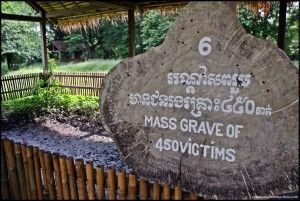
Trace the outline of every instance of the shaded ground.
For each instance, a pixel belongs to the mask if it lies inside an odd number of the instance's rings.
[[[111,166],[116,168],[117,170],[124,169],[128,174],[131,170],[124,162],[117,147],[113,141],[102,128],[101,125],[96,126],[84,121],[84,119],[80,119],[80,116],[75,116],[68,119],[73,121],[73,126],[67,123],[64,123],[48,116],[49,117],[41,117],[37,118],[32,122],[25,125],[25,124],[1,131],[2,137],[6,137],[14,141],[38,147],[43,150],[54,152],[71,157],[84,159],[85,161],[92,160],[94,161],[94,166],[101,165],[106,169]],[[95,132],[88,132],[93,130]]]

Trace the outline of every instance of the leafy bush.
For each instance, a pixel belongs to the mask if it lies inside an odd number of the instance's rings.
[[[60,83],[56,82],[50,77],[50,85],[48,85],[43,81],[38,82],[36,87],[32,96],[30,96],[13,100],[3,101],[2,104],[2,119],[14,122],[21,122],[25,121],[32,120],[36,117],[53,113],[58,115],[62,113],[72,113],[87,116],[91,116],[98,112],[99,104],[99,98],[97,97],[75,95],[63,94],[60,93]]]

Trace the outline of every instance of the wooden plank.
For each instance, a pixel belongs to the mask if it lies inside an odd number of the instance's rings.
[[[90,200],[94,200],[96,199],[95,192],[95,175],[93,165],[93,161],[87,161],[86,166],[87,184],[86,182],[87,189],[87,193],[89,201]]]
[[[31,197],[33,200],[37,200],[38,198],[36,183],[34,168],[33,155],[32,150],[32,146],[27,146],[26,148],[26,152],[28,163],[28,169],[30,185]]]
[[[59,163],[58,157],[58,153],[53,153],[52,156],[53,165],[54,169],[55,179],[55,184],[56,190],[57,200],[63,200],[63,194],[61,178]]]
[[[56,199],[55,184],[53,173],[53,166],[51,158],[51,155],[49,151],[45,152],[44,151],[44,156],[46,168],[46,171],[48,180],[48,184],[49,196],[50,200],[54,200]]]
[[[70,200],[71,198],[70,190],[69,186],[69,182],[68,177],[67,170],[66,157],[64,156],[60,156],[59,158],[59,162],[61,177],[62,185],[63,195],[63,199],[66,200]]]
[[[28,199],[32,199],[31,196],[30,183],[29,178],[28,163],[26,151],[26,145],[22,144],[21,147],[22,151],[22,155],[24,167],[25,174],[26,186],[27,193]]]
[[[20,187],[21,192],[21,196],[23,200],[28,199],[26,185],[25,173],[23,163],[22,153],[21,144],[19,143],[15,143],[14,146],[15,153],[16,159],[17,168],[18,172]]]
[[[169,185],[165,183],[163,186],[163,194],[162,199],[165,200],[170,200],[170,194],[171,196],[170,192],[170,188]]]
[[[5,200],[9,200],[10,196],[9,185],[8,172],[7,167],[7,163],[4,150],[4,142],[2,139],[1,144],[1,199]]]
[[[13,144],[11,141],[5,140],[4,142],[4,146],[8,168],[9,179],[11,186],[10,185],[12,192],[13,198],[20,201],[21,197],[20,184],[19,184],[17,168],[16,163],[16,159],[15,157]]]
[[[39,22],[44,21],[45,23],[46,19],[47,18],[41,17],[31,16],[19,15],[13,14],[1,13],[1,18],[4,20],[11,20],[22,21]]]
[[[87,198],[86,184],[86,180],[85,169],[84,164],[82,159],[76,159],[75,162],[76,171],[78,187],[78,194],[79,200],[86,200]]]
[[[44,198],[48,198],[49,197],[48,184],[48,180],[47,176],[46,167],[44,156],[44,152],[41,150],[39,150],[39,159],[42,172],[43,188],[43,196]]]
[[[148,200],[148,182],[146,180],[142,179],[139,181],[140,187],[139,185],[140,191],[140,200]]]
[[[110,168],[109,170],[108,168],[108,184],[109,194],[109,198],[107,199],[112,200],[116,200],[117,196],[116,195],[116,175],[115,170],[114,168]]]
[[[38,199],[41,200],[43,199],[42,181],[41,174],[41,169],[39,157],[39,151],[37,147],[33,147],[33,154],[34,166],[34,170],[35,174],[36,184]]]
[[[135,175],[131,174],[129,175],[128,188],[128,195],[129,200],[136,200],[137,192],[137,180]]]
[[[97,188],[98,192],[97,196],[98,200],[103,200],[105,197],[105,177],[104,168],[101,166],[97,166],[96,170],[96,174]]]
[[[127,196],[126,185],[126,172],[123,170],[121,170],[118,174],[118,200],[126,200]]]
[[[67,170],[69,181],[69,186],[71,195],[71,199],[74,200],[78,200],[78,192],[76,182],[76,174],[74,164],[74,159],[72,157],[68,157],[66,161],[67,165]]]
[[[153,200],[160,200],[160,186],[158,182],[154,182],[153,185]]]

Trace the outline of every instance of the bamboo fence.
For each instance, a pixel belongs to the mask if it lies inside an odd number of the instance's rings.
[[[66,93],[75,95],[96,96],[100,96],[100,87],[104,78],[106,74],[104,73],[76,73],[55,72],[53,75],[54,80],[58,81],[61,88],[60,93]],[[10,100],[24,97],[32,95],[35,88],[39,80],[43,78],[42,73],[34,73],[32,74],[17,75],[9,76],[5,76],[1,77],[1,100]]]
[[[49,200],[83,200],[87,199],[92,200],[158,200],[197,200],[201,198],[192,193],[184,192],[179,186],[172,187],[166,183],[162,185],[156,182],[152,183],[144,179],[138,179],[136,175],[132,174],[127,175],[124,170],[117,171],[113,168],[105,169],[101,166],[94,167],[93,161],[87,161],[85,164],[83,159],[75,159],[54,153],[24,144],[16,143],[7,139],[2,139],[1,144],[1,199],[5,200],[14,199],[19,200],[30,199],[34,200],[38,199]]]

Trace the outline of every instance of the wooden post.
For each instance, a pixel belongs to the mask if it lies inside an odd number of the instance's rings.
[[[14,199],[19,200],[21,199],[21,195],[20,186],[18,178],[18,174],[16,164],[16,159],[14,154],[14,150],[13,143],[10,141],[6,140],[5,142],[4,140],[4,145],[6,156],[7,166],[9,177],[10,185],[12,193]]]
[[[165,183],[163,186],[163,196],[162,200],[170,200],[170,189],[169,185]]]
[[[46,167],[46,171],[47,175],[48,183],[49,196],[50,200],[54,200],[56,199],[55,184],[53,173],[53,166],[50,153],[49,151],[45,152],[44,155],[45,163]]]
[[[57,200],[63,200],[63,194],[61,178],[60,171],[58,155],[58,153],[53,153],[52,156],[53,163],[55,176],[55,185],[57,196]]]
[[[85,172],[84,163],[82,159],[76,159],[75,161],[76,171],[78,187],[78,190],[79,200],[85,200],[87,199],[86,184],[86,177]]]
[[[136,36],[135,29],[135,22],[134,13],[134,9],[129,9],[128,12],[128,26],[129,42],[129,57],[133,57],[135,54],[135,34]]]
[[[68,157],[66,161],[67,165],[67,169],[69,181],[69,185],[70,189],[71,197],[72,200],[78,200],[78,191],[76,183],[76,177],[74,163],[74,159],[72,157]]]
[[[95,200],[95,177],[93,165],[93,161],[87,161],[86,166],[87,183],[87,189],[88,199],[91,200]]]
[[[102,166],[97,166],[96,171],[96,177],[98,193],[98,197],[97,195],[98,200],[103,200],[105,197],[105,175],[104,170]]]
[[[108,171],[108,182],[109,196],[109,200],[116,200],[117,196],[116,195],[116,175],[115,170],[114,168],[110,168]]]
[[[126,191],[126,172],[123,170],[121,170],[118,175],[118,200],[126,200],[127,196]]]
[[[140,190],[140,200],[148,200],[148,188],[147,181],[143,179],[142,178],[139,182],[140,186],[139,184]]]
[[[21,148],[21,144],[19,143],[15,143],[14,146],[15,153],[17,166],[18,173],[20,185],[21,195],[23,200],[26,199],[28,199],[26,185],[25,173],[23,163],[22,152]]]
[[[40,22],[41,39],[41,51],[42,55],[43,69],[44,79],[46,75],[48,75],[49,71],[48,73],[48,55],[47,51],[46,34],[46,20],[45,22],[44,20]],[[41,12],[41,17],[45,18],[45,12]]]
[[[60,156],[59,158],[59,162],[61,177],[62,186],[63,194],[63,199],[66,200],[70,200],[71,198],[69,184],[68,179],[67,168],[66,161],[66,157],[64,156]]]
[[[7,162],[5,157],[4,148],[4,143],[5,142],[1,141],[1,199],[6,200],[8,200],[10,197],[9,186],[8,173],[6,164]]]
[[[279,18],[278,37],[277,42],[278,47],[284,50],[285,46],[285,38],[286,22],[286,17],[287,5],[287,1],[280,1],[280,5]]]
[[[129,200],[136,200],[137,190],[137,180],[135,175],[131,174],[129,176],[128,188]]]
[[[182,188],[181,190],[180,186],[175,186],[175,197],[174,195],[175,200],[182,200],[183,199],[182,194]]]
[[[198,198],[196,194],[192,192],[190,194],[190,198],[188,199],[193,200],[198,200]]]
[[[34,168],[33,156],[32,151],[32,146],[27,146],[26,149],[27,158],[28,162],[28,168],[29,178],[31,194],[32,197],[30,197],[34,200],[37,200],[38,198],[36,184]]]
[[[34,166],[35,174],[36,184],[38,199],[41,200],[43,199],[42,181],[41,176],[41,169],[38,152],[38,148],[37,147],[33,147],[33,152]]]
[[[30,183],[29,179],[28,164],[27,156],[26,151],[26,145],[22,144],[21,147],[22,151],[22,155],[24,167],[25,174],[26,186],[28,199],[32,199],[31,196]]]
[[[158,182],[154,182],[153,185],[153,200],[160,200],[160,184],[159,186]]]
[[[48,198],[49,197],[48,188],[48,180],[46,170],[46,168],[44,156],[44,152],[41,150],[38,151],[40,164],[42,172],[43,184],[43,192],[44,198]]]

